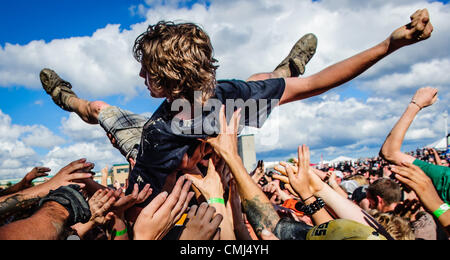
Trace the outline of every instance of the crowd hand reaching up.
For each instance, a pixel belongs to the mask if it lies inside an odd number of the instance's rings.
[[[210,157],[207,174],[204,178],[201,174],[191,174],[189,173],[185,175],[187,179],[191,180],[193,184],[202,194],[206,200],[213,198],[223,198],[224,194],[224,190],[221,178],[219,174],[216,170],[215,166],[212,159]]]
[[[99,190],[90,198],[88,202],[90,207],[91,213],[91,217],[90,221],[97,225],[103,225],[110,221],[114,215],[114,213],[109,211],[116,200],[114,196],[114,190],[105,189],[103,190]]]
[[[426,209],[432,213],[442,205],[443,203],[442,199],[439,196],[431,180],[419,167],[407,162],[403,162],[400,166],[391,166],[391,171],[395,174],[395,178],[409,187],[414,190],[420,200]]]
[[[438,90],[435,88],[429,87],[426,87],[418,89],[413,97],[411,102],[414,103],[422,109],[429,106],[433,105],[437,100],[438,96]]]
[[[280,188],[280,180],[276,179],[276,180],[269,183],[265,186],[263,187],[263,191],[267,193],[273,194],[273,196],[277,196],[283,202],[289,199],[293,199],[295,197],[288,194]]]
[[[32,187],[32,181],[38,178],[48,176],[48,172],[52,171],[51,170],[50,168],[44,167],[34,167],[30,172],[26,174],[26,176],[22,179],[24,187],[27,188]]]
[[[430,21],[429,14],[427,9],[420,9],[422,10],[417,10],[414,14],[410,16],[411,21],[410,23],[399,28],[392,33],[390,37],[391,47],[393,51],[399,48],[419,42],[427,39],[430,37],[433,30],[433,27]]]
[[[187,174],[185,175],[188,179],[192,181],[193,185],[200,191],[207,201],[214,199],[221,199],[224,203],[224,185],[220,175],[217,171],[212,158],[210,158],[209,161],[207,174],[204,178],[200,175],[192,174]],[[222,238],[228,240],[235,240],[235,237],[233,229],[233,224],[232,215],[228,214],[228,213],[224,204],[216,202],[212,202],[218,213],[222,214],[224,218],[221,224],[222,234]],[[224,166],[221,166],[223,171]]]
[[[259,160],[257,166],[253,172],[251,173],[250,174],[255,182],[256,183],[258,183],[260,179],[264,176],[264,165],[263,161]]]
[[[280,165],[284,168],[278,167],[274,168],[284,176],[274,174],[273,178],[278,179],[289,185],[293,188],[295,194],[299,194],[300,189],[303,192],[308,193],[312,192],[313,194],[321,190],[324,184],[320,177],[314,171],[310,166],[309,157],[309,148],[304,145],[298,148],[299,163],[297,167],[294,167],[289,164],[284,162],[280,162]],[[289,186],[284,185],[288,188]]]
[[[72,226],[72,229],[76,230],[79,237],[82,238],[95,226],[100,226],[104,225],[112,220],[114,216],[114,212],[109,212],[114,202],[115,202],[114,191],[109,189],[98,189],[94,194],[88,201],[89,207],[91,213],[91,217],[87,223],[78,223]]]
[[[297,173],[295,173],[290,165],[287,165],[286,170],[288,175],[289,181],[295,191],[300,195],[303,200],[307,198],[306,196],[312,195],[323,189],[324,184],[317,175],[311,174],[310,167],[310,157],[309,148],[305,145],[303,145],[298,147],[298,159],[299,163],[298,166]]]
[[[180,240],[219,240],[221,231],[219,227],[224,217],[220,214],[215,214],[216,211],[214,207],[210,206],[206,203],[202,203],[199,207],[196,205],[192,206],[188,214],[188,222],[179,239]]]
[[[143,209],[137,219],[133,229],[136,240],[161,240],[180,218],[182,214],[186,211],[189,202],[192,198],[194,194],[193,192],[189,192],[192,182],[188,180],[186,182],[186,177],[182,176],[178,180],[170,195],[166,192],[162,192],[152,200],[150,204]]]
[[[114,197],[116,198],[116,202],[113,204],[112,211],[120,218],[124,219],[124,215],[126,210],[137,204],[139,204],[145,201],[151,195],[153,191],[150,187],[150,184],[147,184],[140,192],[139,189],[138,184],[135,184],[132,193],[126,196],[120,188],[114,192]]]
[[[230,121],[230,124],[225,123],[227,122],[225,114],[225,107],[226,106],[222,105],[219,115],[221,124],[220,125],[220,134],[216,137],[207,139],[207,141],[218,155],[223,158],[232,158],[233,156],[238,154],[237,147],[238,147],[237,140],[237,134],[236,130],[239,128],[239,124],[241,116],[241,109],[236,110],[233,115]]]
[[[26,189],[30,188],[33,186],[32,181],[37,178],[41,177],[48,176],[47,172],[51,171],[51,169],[44,167],[35,167],[28,173],[25,176],[20,182],[15,185],[12,186],[7,189],[0,191],[0,197],[1,197],[19,192]]]
[[[331,171],[327,173],[328,181],[327,181],[329,186],[330,185],[331,187],[335,187],[339,185],[338,184],[336,177],[337,179],[336,173],[333,171]]]
[[[94,164],[86,161],[86,159],[80,159],[69,164],[60,170],[57,174],[44,184],[37,186],[41,188],[45,188],[49,190],[55,190],[62,186],[67,186],[71,184],[75,184],[80,186],[80,188],[84,188],[85,184],[80,181],[84,181],[83,180],[92,178],[93,174],[90,170],[93,168]]]

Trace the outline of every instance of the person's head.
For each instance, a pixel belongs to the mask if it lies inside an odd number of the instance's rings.
[[[383,213],[376,210],[372,210],[368,212],[380,225],[384,227],[387,232],[396,240],[415,240],[414,230],[410,222],[402,217],[389,213]]]
[[[197,25],[190,23],[182,23],[176,24],[172,22],[161,21],[154,25],[150,25],[147,30],[136,39],[133,49],[134,55],[137,61],[141,63],[142,67],[140,76],[144,78],[145,82],[153,97],[161,98],[165,97],[172,101],[176,99],[183,98],[187,99],[191,104],[194,100],[194,91],[201,91],[203,102],[212,96],[216,81],[215,77],[218,66],[214,64],[218,61],[213,58],[213,50],[209,36]]]
[[[374,183],[377,180],[382,177],[382,172],[378,170],[373,170],[369,171],[369,178],[368,180],[370,184]]]
[[[382,178],[369,185],[367,192],[367,198],[370,202],[370,208],[378,210],[382,212],[387,212],[393,210],[397,204],[397,203],[401,201],[402,197],[402,191],[400,185],[394,181],[390,179]]]
[[[350,176],[349,180],[353,180],[357,182],[360,186],[368,185],[369,183],[368,181],[364,176],[360,175],[355,175],[351,177]]]
[[[342,172],[343,171],[335,170],[333,171],[336,176],[336,181],[338,184],[339,185],[340,185],[344,178],[344,176]]]
[[[370,202],[367,198],[367,193],[368,185],[364,185],[357,188],[353,193],[351,199],[358,205],[364,210],[366,211],[370,210]]]

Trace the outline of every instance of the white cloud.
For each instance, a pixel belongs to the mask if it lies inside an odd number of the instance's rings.
[[[63,138],[56,135],[51,131],[47,128],[41,125],[37,126],[35,126],[29,127],[29,132],[26,134],[21,138],[24,143],[29,146],[35,147],[48,148],[65,143],[65,141]]]
[[[191,21],[202,25],[210,35],[220,64],[217,78],[236,78],[245,79],[255,72],[271,71],[287,54],[295,42],[305,33],[313,32],[319,37],[319,45],[317,53],[307,68],[307,75],[311,75],[334,63],[372,46],[387,38],[394,29],[409,22],[409,16],[419,8],[428,8],[435,31],[430,39],[422,43],[402,49],[383,60],[358,78],[352,87],[360,89],[368,96],[367,100],[339,96],[339,89],[323,95],[319,98],[284,106],[278,109],[278,117],[272,116],[256,137],[258,151],[268,152],[278,149],[292,151],[298,144],[306,143],[317,149],[317,153],[360,152],[375,151],[393,126],[417,88],[427,85],[438,87],[440,91],[440,99],[437,104],[421,113],[411,127],[406,140],[416,141],[438,137],[441,133],[440,114],[447,108],[450,97],[449,85],[450,53],[447,48],[450,44],[450,7],[437,2],[431,3],[420,0],[373,1],[345,0],[300,1],[296,0],[257,0],[211,1],[209,7],[198,3],[191,8],[176,9],[188,1],[175,1],[147,0],[145,5],[133,6],[128,10],[135,15],[146,15],[147,22],[133,25],[130,30],[120,30],[119,25],[109,25],[96,31],[93,35],[48,41],[33,41],[25,45],[7,44],[0,48],[0,87],[18,85],[40,90],[39,71],[46,66],[55,70],[65,79],[71,82],[79,95],[89,100],[115,95],[121,95],[131,99],[143,88],[143,80],[138,77],[139,65],[132,57],[131,49],[135,39],[147,26],[161,20]],[[55,135],[53,147],[41,162],[59,167],[82,156],[100,164],[124,159],[110,146],[100,126],[88,126],[73,114],[61,121],[61,130],[73,143],[62,146],[62,140]],[[32,163],[40,162],[31,146],[39,146],[38,131],[44,133],[41,140],[50,140],[52,132],[43,126],[20,126],[11,124],[11,117],[0,112],[0,158],[3,162],[7,153],[16,153],[7,159],[13,160],[20,155],[32,159]],[[30,165],[21,160],[22,170]],[[9,161],[10,165],[20,166],[17,162]]]
[[[342,153],[349,152],[359,154],[369,149],[376,155],[386,137],[406,108],[409,100],[397,100],[381,98],[373,98],[366,101],[360,101],[353,98],[342,98],[338,96],[325,96],[320,100],[293,103],[277,108],[260,130],[252,129],[256,139],[256,151],[261,152],[269,152],[275,150],[293,151],[301,144],[306,144],[313,149],[322,150],[331,156],[338,151]],[[405,139],[406,144],[411,141],[437,139],[441,137],[444,126],[439,114],[447,107],[447,103],[439,100],[434,106],[427,108],[421,112],[411,126]]]
[[[33,41],[25,46],[6,44],[4,48],[0,48],[0,86],[19,85],[35,89],[42,88],[39,79],[39,71],[46,67],[53,69],[63,78],[71,82],[76,92],[82,95],[87,95],[93,97],[121,94],[131,97],[136,95],[138,87],[142,87],[143,81],[138,78],[140,65],[133,59],[131,49],[138,32],[120,30],[118,25],[110,25],[98,30],[90,37],[76,37],[68,39],[58,39],[47,43],[43,41]]]
[[[79,118],[79,116],[74,113],[70,113],[69,118],[63,118],[61,122],[61,128],[62,132],[68,136],[73,140],[78,142],[81,141],[103,141],[107,138],[104,130],[98,125],[91,125],[86,123]]]
[[[133,58],[131,51],[136,36],[143,32],[148,24],[163,20],[192,21],[203,26],[210,35],[221,66],[217,75],[222,78],[239,78],[244,79],[256,72],[271,71],[288,53],[292,45],[302,35],[309,32],[315,33],[319,39],[319,50],[306,71],[310,74],[317,72],[325,67],[350,56],[383,40],[396,28],[409,22],[409,17],[416,9],[427,7],[430,11],[433,23],[436,29],[431,39],[424,43],[399,52],[376,66],[362,77],[374,76],[389,71],[401,71],[418,62],[424,62],[439,58],[448,57],[450,25],[447,21],[450,17],[449,7],[440,3],[429,3],[425,1],[372,1],[368,4],[363,1],[350,0],[313,2],[292,0],[277,1],[257,0],[251,1],[237,0],[233,1],[212,1],[208,8],[200,4],[196,4],[190,9],[176,9],[187,1],[146,1],[151,8],[140,6],[130,9],[146,13],[148,20],[144,23],[133,25],[130,30],[120,30],[118,25],[110,25],[99,29],[91,36],[57,39],[50,42],[33,41],[25,46],[6,44],[4,48],[0,48],[0,86],[22,85],[31,88],[41,88],[38,76],[40,70],[45,67],[53,68],[65,79],[73,83],[75,90],[90,99],[118,94],[133,98],[143,86],[143,81],[138,77],[139,65]]]
[[[123,156],[114,148],[110,144],[104,143],[95,142],[91,143],[81,142],[65,147],[54,147],[45,157],[42,161],[44,165],[53,169],[59,169],[63,167],[71,162],[82,158],[86,158],[90,162],[94,163],[97,167],[93,170],[99,170],[107,165],[111,166],[113,164],[126,162]]]

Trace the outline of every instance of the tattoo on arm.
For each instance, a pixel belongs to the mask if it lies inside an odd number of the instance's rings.
[[[4,222],[4,221],[12,216],[16,215],[16,214],[32,208],[40,199],[39,197],[26,199],[21,195],[19,194],[20,195],[15,195],[8,198],[4,201],[0,203],[0,222]]]
[[[13,194],[21,190],[20,189],[17,183],[16,185],[9,187],[10,188],[0,190],[0,197],[2,197],[8,195]]]
[[[248,220],[254,229],[257,235],[260,236],[262,230],[267,229],[270,231],[274,230],[280,218],[270,203],[264,203],[260,201],[259,196],[255,196],[253,199],[249,200],[245,199],[242,204],[245,212],[247,216]]]

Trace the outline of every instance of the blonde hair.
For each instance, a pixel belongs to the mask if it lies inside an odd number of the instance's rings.
[[[368,181],[364,176],[360,175],[356,175],[351,177],[350,176],[349,180],[353,180],[355,181],[361,186],[369,185],[369,182]]]
[[[368,213],[382,226],[383,226],[388,233],[396,240],[415,240],[414,230],[410,222],[406,219],[396,215],[390,213],[386,213],[380,212],[376,210],[370,210]]]

